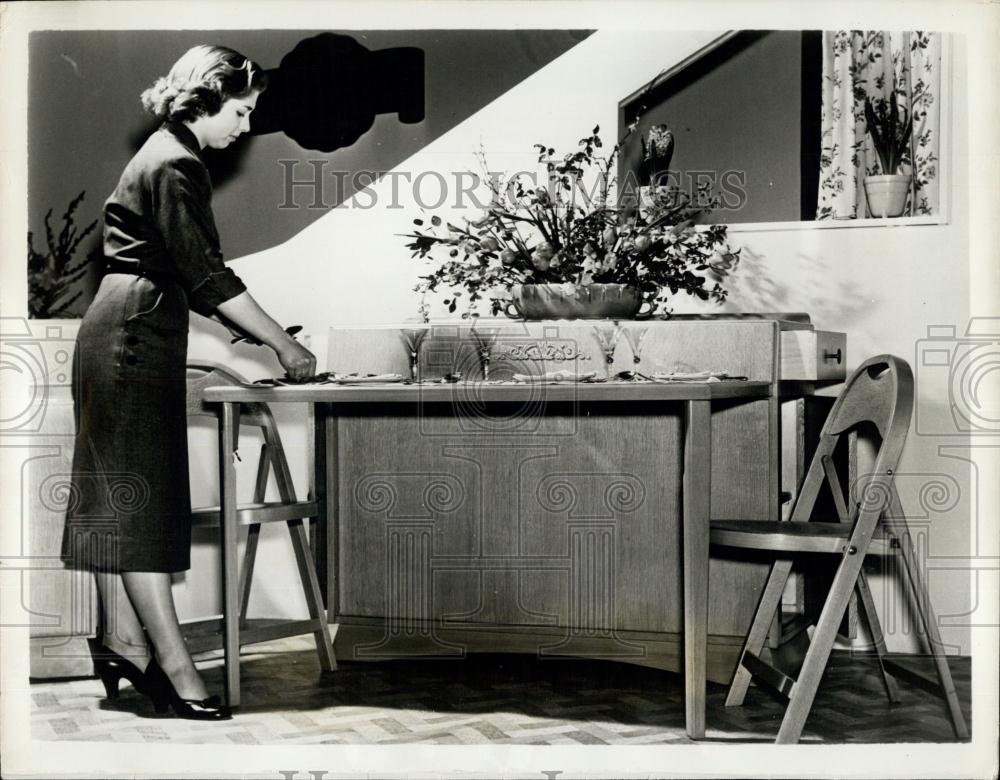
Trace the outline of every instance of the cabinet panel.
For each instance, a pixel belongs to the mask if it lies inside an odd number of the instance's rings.
[[[422,410],[421,415],[376,411],[349,414],[339,419],[340,615],[418,621],[438,620],[510,625],[565,626],[601,631],[620,630],[675,632],[681,630],[680,551],[681,418],[652,407],[595,406],[546,409],[546,433],[454,435],[456,422],[450,410]],[[767,433],[765,400],[756,415],[730,408],[716,414],[718,464],[714,467],[723,507],[743,507],[751,517],[769,517],[766,471]],[[746,628],[766,570],[741,561],[712,560],[712,583],[728,596],[712,602],[710,631],[736,636]]]

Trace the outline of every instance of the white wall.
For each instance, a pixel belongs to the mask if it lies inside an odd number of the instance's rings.
[[[847,332],[849,369],[870,355],[888,351],[908,359],[916,370],[918,407],[934,432],[948,431],[948,370],[921,366],[921,342],[930,326],[953,326],[960,335],[969,321],[969,160],[964,41],[958,35],[952,43],[954,67],[950,158],[944,162],[951,175],[950,222],[939,225],[733,231],[733,242],[744,247],[744,261],[731,286],[730,309],[808,311],[817,327]],[[694,33],[600,31],[399,166],[414,179],[426,171],[424,199],[434,197],[433,174],[479,169],[473,153],[483,145],[492,170],[537,170],[534,142],[568,151],[598,123],[609,147],[617,132],[617,102],[662,70],[714,39],[716,32]],[[418,212],[411,188],[400,182],[397,208],[386,208],[391,201],[388,180],[374,186],[375,208],[339,207],[280,247],[235,261],[233,266],[267,310],[283,323],[303,323],[305,337],[324,364],[327,327],[400,321],[418,314],[413,285],[421,268],[396,234],[409,231]],[[967,571],[955,570],[948,558],[968,554],[972,532],[985,533],[976,514],[979,477],[960,454],[962,436],[932,436],[927,428],[911,433],[898,477],[903,500],[925,541],[933,601],[939,613],[945,641],[969,653],[968,612],[978,596],[969,590]],[[302,611],[289,548],[274,535],[262,545],[261,585],[251,605],[252,612],[283,606]],[[229,363],[252,378],[280,374],[275,360],[259,349],[230,350],[227,337],[213,326],[201,324],[192,336],[190,355]],[[305,424],[300,411],[285,411],[286,440],[300,489],[304,493]],[[214,560],[208,549],[195,549],[195,568],[179,591],[183,610],[198,610],[202,567]],[[894,648],[910,647],[907,623],[894,616],[886,620]],[[215,473],[206,451],[192,453],[196,473]],[[674,308],[694,311],[694,302],[683,298]]]

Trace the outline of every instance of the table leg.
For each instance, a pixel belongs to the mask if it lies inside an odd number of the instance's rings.
[[[315,438],[316,475],[317,483],[323,485],[323,494],[316,497],[319,503],[321,534],[317,536],[317,552],[323,559],[321,586],[325,589],[327,616],[328,622],[335,622],[339,608],[338,552],[339,530],[338,422],[330,404],[316,404]]]
[[[313,427],[312,434],[313,468],[311,476],[310,497],[317,502],[317,516],[310,521],[310,545],[315,565],[320,588],[323,593],[324,606],[328,608],[327,597],[327,537],[328,497],[327,477],[326,424],[329,412],[328,405],[323,403],[315,403],[313,407]]]
[[[707,654],[709,535],[711,484],[711,433],[710,400],[686,401],[686,419],[682,484],[684,643],[686,732],[691,739],[703,738],[705,733]]]
[[[239,668],[239,619],[240,615],[239,592],[238,532],[236,508],[236,475],[233,446],[238,404],[223,402],[219,427],[220,511],[223,605],[223,616],[226,702],[233,708],[240,704]]]

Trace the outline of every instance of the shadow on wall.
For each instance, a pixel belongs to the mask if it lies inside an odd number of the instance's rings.
[[[252,133],[257,135],[281,131],[304,148],[328,152],[352,145],[373,126],[376,114],[397,113],[400,122],[414,124],[424,120],[424,51],[414,47],[400,47],[371,51],[349,36],[326,32],[302,41],[283,58],[278,68],[268,71],[269,89],[262,94],[252,118]]]
[[[748,312],[783,311],[808,311],[813,322],[824,324],[854,322],[861,319],[868,305],[861,286],[850,280],[839,280],[831,277],[827,262],[800,252],[781,259],[780,268],[763,253],[759,254],[744,244],[740,253],[741,259],[736,273],[731,276],[728,285],[730,293],[730,308]]]
[[[302,147],[328,153],[353,144],[373,126],[376,114],[397,113],[400,122],[414,124],[424,120],[424,51],[414,47],[400,47],[371,51],[349,36],[330,33],[323,33],[302,41],[282,59],[278,68],[268,71],[269,87],[262,95],[252,116],[252,133],[257,135],[281,131]]]
[[[371,51],[349,36],[331,33],[324,33],[300,41],[281,61],[278,67],[267,71],[269,86],[261,95],[251,118],[251,136],[282,132],[303,148],[329,153],[352,145],[372,127],[378,114],[397,113],[400,122],[414,124],[424,120],[424,51],[414,47],[400,47]],[[215,187],[220,187],[239,172],[248,144],[235,143],[223,150],[208,150],[205,156]],[[137,151],[160,123],[152,118],[130,136],[131,147]]]

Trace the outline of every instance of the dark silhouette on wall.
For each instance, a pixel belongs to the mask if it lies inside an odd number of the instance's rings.
[[[304,148],[328,152],[352,145],[373,125],[377,114],[396,113],[402,123],[418,123],[424,119],[424,51],[418,48],[401,47],[370,51],[349,36],[330,33],[323,33],[302,41],[283,58],[278,68],[268,71],[270,82],[268,89],[261,95],[251,120],[251,132],[256,135],[282,131]]]

